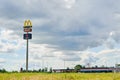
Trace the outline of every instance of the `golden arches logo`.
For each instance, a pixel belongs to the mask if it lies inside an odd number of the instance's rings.
[[[32,27],[32,22],[30,20],[26,20],[24,23],[24,28],[26,28],[29,27],[27,28]]]

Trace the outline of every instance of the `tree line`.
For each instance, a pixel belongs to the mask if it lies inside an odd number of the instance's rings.
[[[28,72],[33,73],[42,73],[43,72],[52,73],[53,71],[52,67],[48,69],[47,67],[44,68],[36,70],[35,69],[31,70],[28,70]],[[78,72],[81,68],[85,68],[86,67],[79,64],[77,65],[75,65],[73,70],[75,71],[73,72]],[[13,73],[22,72],[22,73],[26,72],[26,70],[22,68],[20,68],[20,71],[11,71]],[[8,71],[3,68],[4,69],[0,69],[0,73],[8,73],[9,71]],[[71,69],[68,67],[65,69],[69,71]],[[97,68],[99,66],[93,66],[95,67],[91,67],[93,68]],[[104,67],[103,65],[102,67]]]

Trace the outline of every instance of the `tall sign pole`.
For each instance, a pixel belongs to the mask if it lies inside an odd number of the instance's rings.
[[[26,70],[28,73],[28,39],[27,37],[27,41],[26,50]],[[26,35],[28,36],[28,31]]]
[[[29,46],[28,48],[29,39],[32,39],[32,34],[28,32],[32,32],[32,22],[30,20],[26,20],[24,23],[24,32],[25,32],[27,33],[23,35],[23,38],[27,41],[26,46],[26,72],[28,72],[28,60],[29,56],[28,58],[29,54],[28,56],[28,50]]]

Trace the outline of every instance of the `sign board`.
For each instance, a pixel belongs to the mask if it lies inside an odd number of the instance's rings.
[[[24,28],[24,32],[32,32],[32,29],[30,28]]]
[[[24,28],[32,28],[32,22],[30,20],[26,20],[24,23]]]
[[[32,39],[32,34],[28,33],[29,34],[24,34],[23,37],[25,39]]]

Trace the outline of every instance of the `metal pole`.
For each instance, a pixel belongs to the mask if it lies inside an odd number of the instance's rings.
[[[65,68],[65,59],[64,61],[64,70]]]
[[[28,72],[28,31],[27,33],[27,40],[26,51],[26,72]]]

